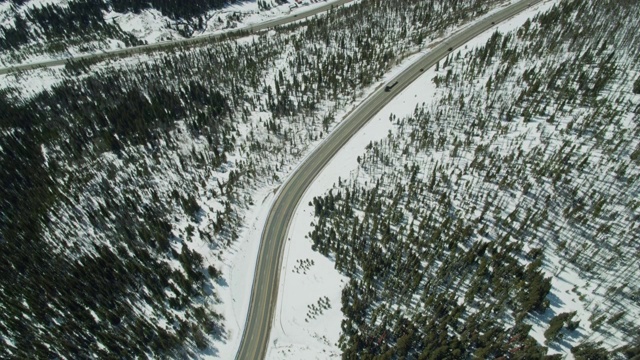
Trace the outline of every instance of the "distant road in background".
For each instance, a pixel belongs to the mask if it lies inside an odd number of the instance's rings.
[[[299,7],[293,10],[290,15],[256,24],[224,32],[190,38],[161,42],[96,53],[61,59],[44,61],[26,64],[19,64],[4,68],[0,68],[0,75],[16,71],[33,69],[63,65],[70,60],[74,61],[95,59],[104,60],[111,58],[134,55],[149,51],[158,50],[175,46],[205,43],[210,40],[226,37],[231,37],[240,33],[249,31],[256,32],[280,26],[328,11],[333,8],[343,5],[354,0],[336,0],[308,10],[304,10],[304,7]]]
[[[451,52],[496,24],[510,18],[542,0],[527,0],[511,5],[445,40],[415,63],[389,82],[387,86],[376,91],[335,129],[292,174],[281,188],[270,211],[262,236],[256,267],[251,295],[251,299],[242,339],[236,358],[238,360],[256,360],[265,358],[277,300],[283,251],[289,226],[300,199],[319,173],[339,150],[374,116],[398,94],[421,75],[423,71],[433,66]]]

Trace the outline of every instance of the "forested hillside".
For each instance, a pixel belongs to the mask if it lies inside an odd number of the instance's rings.
[[[140,13],[145,10],[156,10],[158,14],[152,21],[160,24],[148,24],[150,32],[155,28],[163,28],[168,32],[174,31],[181,36],[190,37],[197,31],[204,31],[214,11],[235,4],[243,4],[248,1],[228,0],[192,0],[186,1],[164,0],[139,1],[135,0],[77,0],[65,1],[53,0],[47,1],[3,0],[0,3],[0,51],[5,53],[0,59],[8,63],[21,63],[38,56],[60,56],[69,57],[70,53],[85,53],[108,49],[138,45],[145,43],[144,39],[136,37],[136,33],[127,28],[123,29],[114,17],[131,14],[131,21],[137,27],[144,26],[145,17]],[[279,0],[268,0],[268,4],[275,5],[285,3]],[[217,22],[227,21],[216,15]]]
[[[172,18],[179,19],[179,18],[188,19],[204,15],[208,11],[219,8],[231,3],[237,2],[239,0],[191,0],[187,2],[178,2],[171,0],[152,0],[143,2],[132,0],[103,0],[106,5],[112,6],[115,11],[122,12],[138,12],[144,9],[153,8],[160,10],[164,14]]]
[[[18,6],[23,5],[24,1],[10,1],[4,1],[3,21],[0,26],[0,50],[4,52],[24,52],[23,47],[27,45],[34,46],[33,52],[61,52],[71,46],[78,45],[90,48],[94,42],[106,42],[111,39],[122,41],[128,46],[139,43],[132,35],[125,33],[118,27],[105,21],[103,12],[108,8],[108,4],[102,1],[80,0],[71,1],[63,5],[48,3],[38,6]]]
[[[396,126],[386,139],[369,145],[351,179],[311,203],[316,219],[311,237],[314,249],[334,259],[336,268],[351,279],[342,292],[342,310],[345,316],[340,344],[344,359],[506,359],[537,359],[571,353],[577,359],[637,358],[640,353],[640,275],[639,264],[640,199],[640,72],[639,3],[635,1],[562,1],[561,5],[525,24],[515,32],[495,33],[483,47],[455,52],[436,67],[433,78],[437,96],[418,105],[411,117],[390,119]]]
[[[216,355],[216,342],[227,341],[224,316],[213,310],[224,282],[218,259],[242,232],[244,209],[255,201],[251,195],[258,188],[279,182],[289,164],[300,158],[311,142],[322,138],[335,122],[335,113],[379,79],[401,56],[425,44],[425,39],[497,4],[493,1],[457,0],[455,10],[449,1],[391,1],[371,0],[332,12],[329,16],[265,35],[193,49],[182,49],[104,64],[77,62],[60,69],[5,75],[0,96],[0,255],[0,340],[0,358],[66,358],[197,357],[203,354]],[[54,82],[34,88],[38,76],[53,73]]]

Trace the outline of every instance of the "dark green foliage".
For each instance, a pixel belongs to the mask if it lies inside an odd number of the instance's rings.
[[[574,315],[575,317],[575,312],[570,313],[562,313],[555,316],[550,321],[548,329],[545,331],[544,335],[547,343],[557,340],[559,334],[564,325],[571,321]]]
[[[317,223],[310,236],[316,249],[322,253],[335,255],[337,269],[353,276],[361,269],[360,278],[349,282],[342,292],[342,310],[347,319],[341,327],[346,338],[342,346],[345,358],[356,358],[364,354],[387,357],[418,356],[425,359],[451,356],[463,358],[473,355],[482,358],[497,357],[521,346],[529,354],[544,355],[545,351],[528,336],[530,327],[520,325],[513,329],[506,329],[494,320],[495,316],[506,313],[523,314],[544,310],[546,296],[550,288],[550,281],[541,273],[542,254],[537,252],[529,253],[535,260],[527,266],[520,265],[514,255],[519,249],[507,236],[496,243],[469,243],[473,233],[471,225],[445,217],[441,222],[434,220],[433,215],[446,213],[447,202],[431,210],[431,215],[413,219],[415,226],[407,228],[405,223],[400,222],[400,230],[391,227],[392,220],[398,211],[407,211],[407,198],[421,203],[420,196],[425,196],[429,187],[414,177],[410,189],[402,185],[395,185],[394,191],[380,190],[389,185],[382,179],[377,181],[374,188],[367,189],[357,186],[342,188],[323,197],[315,198],[312,203],[317,217]],[[420,300],[412,316],[404,315],[400,312],[390,313],[379,302],[406,303],[410,297],[419,296]],[[460,279],[468,279],[469,284],[464,306],[452,301],[455,289],[460,286]],[[364,219],[360,220],[351,209],[364,209]],[[446,327],[455,329],[461,336],[447,334]],[[381,323],[372,323],[371,316],[384,319]],[[408,171],[402,176],[413,177],[416,171]],[[465,311],[470,308],[476,309],[474,316]],[[494,299],[502,299],[497,304]]]
[[[198,204],[194,196],[192,195],[182,199],[182,205],[185,212],[186,213],[191,215],[195,217],[197,213],[201,210],[201,208]]]
[[[75,261],[64,256],[56,256],[40,242],[39,247],[32,248],[21,271],[25,275],[17,276],[17,269],[2,269],[4,294],[1,302],[9,307],[2,314],[2,320],[12,331],[12,337],[17,340],[14,355],[19,357],[33,355],[32,350],[35,346],[44,350],[43,344],[48,344],[48,349],[43,354],[73,355],[77,357],[88,357],[97,350],[96,341],[102,343],[110,353],[144,354],[150,348],[167,353],[179,343],[176,339],[152,322],[140,319],[133,309],[123,300],[127,298],[136,298],[140,287],[146,288],[151,296],[163,296],[168,283],[170,271],[166,264],[154,261],[147,253],[141,252],[135,258],[126,256],[127,251],[118,251],[117,256],[108,247],[96,247],[94,256],[83,256]],[[2,244],[4,258],[16,265],[15,259],[19,250],[12,246],[12,242],[6,242]],[[21,313],[29,314],[33,321],[19,326],[15,321]],[[21,294],[29,309],[14,301],[15,294]],[[38,323],[48,324],[47,331],[36,330],[33,326]],[[63,321],[61,326],[54,326],[53,319],[59,324]],[[138,301],[150,301],[143,298]]]
[[[607,321],[608,324],[614,324],[619,321],[625,316],[626,312],[627,311],[620,311],[609,318]]]
[[[138,13],[142,10],[151,8],[159,10],[164,14],[174,19],[188,19],[199,16],[204,16],[208,11],[222,7],[231,3],[238,2],[238,0],[191,0],[187,2],[179,2],[172,0],[151,0],[147,1],[125,0],[102,0],[107,5],[113,7],[114,10],[120,12],[131,12]]]
[[[204,19],[207,12],[235,2],[234,0],[192,0],[185,2],[170,0],[155,0],[147,1],[125,0],[72,0],[65,7],[52,4],[44,4],[26,9],[23,16],[15,13],[13,26],[0,26],[0,50],[20,50],[20,47],[30,42],[45,41],[47,51],[56,52],[63,52],[67,43],[73,43],[111,38],[122,40],[128,45],[135,45],[139,43],[134,37],[121,31],[116,25],[106,22],[103,13],[110,10],[139,13],[146,9],[156,9],[173,19],[180,20],[189,27],[179,28],[184,35],[189,36],[196,30],[204,30]],[[22,1],[10,1],[17,5],[21,5]]]
[[[406,29],[396,32],[398,21],[380,20],[368,12],[369,7],[394,16],[417,30],[416,39],[471,15],[473,2],[456,2],[439,14],[431,2],[370,0],[310,21],[303,32],[244,46],[227,44],[152,58],[140,65],[113,66],[91,73],[92,64],[69,64],[67,73],[88,75],[81,80],[67,80],[31,100],[0,95],[1,131],[0,249],[8,261],[2,264],[3,303],[8,310],[0,322],[0,334],[14,338],[20,350],[0,348],[0,357],[71,357],[184,357],[184,346],[208,347],[206,334],[220,334],[219,317],[193,305],[203,295],[205,282],[221,275],[213,266],[203,269],[203,259],[181,243],[202,230],[190,226],[184,239],[170,225],[175,213],[198,214],[197,197],[206,189],[208,197],[228,196],[205,237],[234,236],[232,207],[246,178],[269,178],[273,173],[251,159],[230,172],[227,181],[208,186],[210,170],[227,164],[227,152],[237,149],[235,124],[257,109],[271,111],[272,116],[259,131],[268,132],[288,150],[286,125],[299,113],[307,120],[317,116],[315,109],[326,99],[340,100],[375,82],[395,60],[394,45],[406,38]],[[541,271],[544,250],[524,250],[530,245],[563,253],[576,250],[574,239],[537,237],[551,217],[566,218],[568,224],[589,224],[573,234],[602,229],[593,243],[607,243],[603,237],[612,232],[624,239],[624,232],[584,217],[590,210],[600,219],[631,218],[628,213],[616,215],[606,205],[615,198],[590,187],[588,194],[578,191],[584,182],[574,171],[594,165],[571,144],[503,155],[473,140],[488,127],[494,134],[506,131],[502,120],[536,122],[539,115],[554,110],[559,116],[549,123],[558,124],[564,104],[597,103],[615,74],[616,54],[595,48],[574,62],[581,70],[595,61],[599,72],[573,73],[573,64],[557,63],[542,77],[532,68],[521,77],[527,85],[518,100],[498,115],[483,107],[470,118],[449,111],[445,103],[435,115],[417,108],[406,138],[416,142],[403,155],[422,151],[425,158],[453,147],[457,156],[471,148],[473,161],[450,168],[448,163],[409,162],[369,186],[339,186],[339,191],[312,201],[319,220],[311,235],[316,250],[335,256],[336,268],[353,278],[343,291],[344,358],[438,357],[459,359],[466,356],[542,358],[547,351],[532,340],[523,320],[547,309],[550,283]],[[487,46],[475,52],[468,79],[449,69],[439,84],[469,84],[495,61],[505,60],[499,73],[492,74],[491,89],[499,89],[515,63],[538,48],[557,50],[558,42],[552,29],[569,22],[570,5],[564,4],[538,21],[545,24],[545,42],[525,49],[508,47],[515,36],[494,34]],[[616,128],[615,109],[605,109],[595,117],[548,132],[555,136],[575,132],[598,138],[613,158],[637,160],[636,151],[625,151],[624,137],[599,135],[597,122]],[[276,74],[277,86],[266,86],[264,78],[284,50],[293,46],[300,55],[287,64],[297,76]],[[388,166],[394,162],[384,144],[370,145],[358,162],[366,169]],[[491,195],[465,194],[460,172],[495,187]],[[527,189],[517,202],[540,201],[503,214],[499,196],[517,194],[520,187]],[[138,304],[147,304],[170,325],[166,330],[134,311]],[[259,157],[278,148],[254,139],[252,133],[244,146]],[[479,207],[472,217],[461,217],[460,196]],[[165,189],[152,182],[168,172],[179,180]],[[532,38],[538,31],[534,20],[519,31],[517,37]],[[448,119],[463,119],[442,131],[431,131],[431,126]],[[588,273],[582,251],[567,262]],[[559,110],[545,109],[542,93],[555,96]],[[188,321],[171,317],[171,309],[187,311]],[[445,134],[461,128],[469,134],[450,140]],[[380,304],[385,299],[402,306],[398,312]],[[185,138],[202,147],[181,151]],[[86,26],[101,27],[88,10]],[[14,320],[13,315],[36,318],[33,324]],[[515,328],[506,328],[500,319],[515,318]],[[539,188],[551,182],[554,190],[541,196]],[[167,260],[179,260],[181,269],[169,270]],[[601,326],[616,325],[625,321],[607,321],[602,316]],[[466,111],[476,105],[458,103],[454,107]],[[621,181],[626,181],[624,168],[614,170]],[[106,351],[96,350],[97,341],[110,345]],[[54,309],[46,309],[47,296],[53,296]],[[621,194],[615,180],[606,186]],[[585,37],[567,33],[573,42]],[[17,19],[17,28],[26,27],[24,19]],[[445,67],[462,60],[450,57]],[[77,291],[99,294],[98,300]],[[312,126],[325,126],[325,116]],[[611,257],[614,266],[624,253]],[[122,5],[146,7],[146,2]],[[74,276],[56,273],[61,268]],[[45,324],[41,333],[34,324]],[[547,159],[536,153],[552,153]],[[16,31],[16,40],[26,34]],[[66,325],[55,323],[62,317]]]
[[[16,14],[13,26],[0,26],[0,50],[20,50],[22,46],[34,41],[45,41],[48,51],[59,52],[64,51],[66,42],[76,42],[80,39],[88,41],[109,37],[122,40],[127,44],[132,45],[139,43],[134,37],[124,33],[116,26],[105,22],[103,12],[108,9],[102,0],[95,1],[87,0],[73,0],[64,7],[51,4],[45,4],[29,8],[23,15]]]
[[[223,334],[219,316],[193,309],[193,302],[204,297],[206,279],[201,256],[179,243],[201,231],[189,226],[184,240],[170,226],[176,211],[198,218],[199,208],[196,198],[203,175],[227,163],[226,153],[236,149],[235,124],[257,109],[272,111],[268,131],[288,141],[282,125],[301,112],[309,119],[315,118],[316,105],[329,98],[340,99],[377,80],[396,58],[392,49],[403,35],[388,31],[397,24],[372,22],[358,32],[368,35],[351,39],[354,18],[370,10],[369,4],[342,9],[331,25],[323,17],[312,21],[302,35],[245,45],[225,44],[155,57],[139,65],[108,66],[106,71],[93,69],[95,64],[82,61],[66,65],[64,74],[83,78],[69,78],[35,96],[23,99],[11,92],[1,93],[0,104],[2,205],[0,212],[3,286],[2,301],[9,310],[0,313],[0,334],[15,341],[17,349],[0,348],[0,357],[38,358],[141,357],[181,358],[191,343],[202,349],[208,346],[205,334]],[[48,52],[63,51],[69,42],[115,38],[133,44],[131,39],[101,17],[110,6],[138,10],[154,5],[174,17],[199,16],[220,1],[164,2],[133,2],[71,1],[68,9],[48,4],[16,17],[13,28],[2,28],[1,49],[13,51],[44,37]],[[270,176],[272,172],[252,162],[230,171],[227,181],[208,191],[211,196],[228,196],[224,211],[217,211],[211,230],[217,236],[237,237],[232,230],[234,215],[231,201],[238,198],[237,189],[247,177]],[[303,77],[277,74],[277,86],[263,89],[264,75],[292,42],[298,49],[316,48],[288,65]],[[457,22],[474,11],[467,2],[456,11],[442,6],[446,14],[433,21],[418,16],[411,20],[429,32]],[[376,1],[374,10],[383,5],[397,17],[404,16],[408,5],[431,17],[432,9],[421,1],[401,3]],[[342,42],[342,48],[354,47],[348,58],[323,51],[325,41]],[[248,141],[250,150],[258,155],[271,149],[253,138]],[[167,329],[159,328],[155,320],[137,310],[141,307],[153,309],[153,317],[167,321]],[[376,264],[366,269],[368,279],[377,277],[386,269]],[[168,179],[167,172],[179,180],[164,189],[155,182]],[[185,138],[202,148],[178,151]],[[177,320],[171,310],[185,311],[189,319]],[[166,262],[178,259],[181,269],[170,269]],[[210,278],[221,276],[214,267],[207,268]],[[354,314],[366,311],[363,303],[354,306]],[[25,316],[36,319],[29,323],[14,321]],[[192,30],[200,20],[185,19]],[[327,115],[320,120],[326,127],[333,118]],[[210,242],[220,241],[207,232]],[[98,341],[108,348],[99,351]],[[323,211],[334,211],[329,203]],[[350,215],[350,208],[339,209]],[[402,221],[396,213],[393,221]]]
[[[190,280],[197,282],[202,282],[203,278],[203,275],[201,271],[202,267],[203,259],[201,255],[191,250],[183,243],[182,247],[181,252],[178,258]],[[187,290],[191,288],[191,282],[189,282],[189,286],[187,286]]]
[[[358,159],[359,169],[354,178],[311,202],[316,218],[309,236],[315,250],[334,259],[336,268],[351,279],[342,292],[343,334],[340,343],[344,358],[421,358],[544,358],[547,350],[530,337],[524,324],[531,318],[541,322],[552,303],[549,273],[555,275],[575,266],[588,279],[624,278],[627,283],[637,283],[635,238],[624,230],[633,228],[637,203],[633,197],[639,168],[629,161],[637,161],[638,122],[627,94],[619,94],[620,82],[638,67],[625,59],[638,57],[638,38],[630,35],[621,40],[619,33],[635,34],[634,17],[627,15],[624,29],[619,29],[618,6],[625,6],[626,14],[638,12],[637,2],[565,2],[511,34],[494,33],[485,45],[463,57],[448,56],[434,82],[442,88],[434,103],[416,106],[414,113],[402,119],[391,118],[396,130],[386,138],[369,145]],[[632,291],[616,290],[606,301],[612,309],[591,322],[604,329],[613,327],[628,336],[635,330],[617,310],[632,303]],[[550,343],[578,327],[570,312],[552,319],[545,334]],[[584,36],[584,28],[601,35],[593,39]],[[510,98],[515,83],[523,83],[522,90]],[[558,265],[548,262],[547,253],[560,258]],[[607,263],[617,263],[621,270],[611,270]],[[612,199],[622,210],[613,212]],[[585,115],[577,119],[573,114],[578,110]],[[578,297],[588,296],[576,287]],[[553,344],[567,350],[563,341]],[[504,324],[516,322],[513,330]],[[567,53],[579,54],[566,60]],[[491,78],[488,92],[486,76]],[[614,49],[630,48],[624,53]]]
[[[632,359],[637,360],[640,356],[640,337],[636,337],[636,339],[628,344],[621,348],[620,351],[627,359]]]
[[[601,344],[595,344],[590,342],[586,342],[571,349],[571,353],[573,354],[576,360],[607,360],[611,358],[609,351],[599,346]]]
[[[207,271],[210,277],[214,278],[215,279],[219,278],[221,276],[220,272],[213,266],[211,265],[207,267]]]
[[[536,311],[541,312],[545,310],[547,306],[545,298],[551,288],[550,278],[545,278],[542,272],[540,272],[540,267],[542,263],[540,259],[538,259],[527,266],[525,273],[525,277],[532,285],[527,289],[522,289],[519,294],[523,307],[524,312]]]
[[[640,94],[640,77],[637,78],[633,85],[633,93],[636,94]]]
[[[578,320],[576,321],[568,321],[566,325],[567,325],[567,329],[570,331],[575,331],[579,326],[580,321]]]
[[[0,108],[4,114],[0,127],[0,251],[3,255],[0,267],[2,278],[0,301],[4,305],[0,314],[0,334],[14,340],[15,348],[1,348],[0,357],[37,358],[84,358],[119,354],[124,357],[143,357],[152,353],[162,357],[176,357],[191,340],[201,347],[209,346],[200,329],[188,321],[166,330],[138,312],[138,306],[148,306],[172,326],[173,319],[167,312],[168,307],[189,312],[192,299],[204,295],[205,276],[202,256],[186,248],[175,255],[182,265],[186,276],[169,268],[165,258],[173,256],[171,224],[166,219],[169,212],[155,190],[140,182],[152,201],[143,202],[139,193],[120,186],[116,180],[119,175],[113,167],[99,168],[100,172],[74,172],[59,165],[73,166],[88,161],[99,161],[101,154],[111,152],[130,159],[128,148],[137,145],[157,146],[157,141],[171,130],[176,119],[184,118],[181,96],[186,100],[194,96],[205,115],[210,103],[212,112],[208,119],[192,126],[203,135],[222,128],[217,124],[211,127],[211,122],[226,111],[225,99],[220,93],[203,91],[191,94],[170,92],[158,87],[148,87],[144,95],[140,90],[121,91],[113,89],[115,82],[129,83],[126,79],[109,76],[101,79],[94,77],[82,83],[65,83],[28,101],[11,101],[8,92],[0,93]],[[202,325],[211,334],[222,334],[221,326],[209,317]],[[184,199],[185,210],[194,216],[199,207],[192,194]],[[89,227],[97,234],[86,240],[80,230]],[[149,171],[147,167],[137,170],[141,181]],[[211,159],[210,164],[216,166],[222,162],[223,156]],[[85,193],[74,190],[83,188],[90,184]],[[107,349],[99,350],[97,343],[103,344]],[[33,321],[21,321],[24,315]],[[64,211],[69,204],[73,211]],[[62,183],[53,179],[66,178]]]
[[[0,137],[0,197],[1,201],[0,232],[5,241],[0,244],[8,242],[17,242],[28,248],[30,243],[39,237],[42,220],[46,219],[46,211],[55,198],[55,184],[45,168],[42,153],[37,143],[38,137],[31,127],[29,119],[23,118],[21,113],[18,118],[11,119],[22,124],[22,128],[9,135]],[[14,108],[7,113],[16,112]]]

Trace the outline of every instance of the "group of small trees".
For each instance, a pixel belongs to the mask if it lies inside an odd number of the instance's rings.
[[[544,334],[547,344],[554,341],[561,335],[562,328],[566,326],[568,330],[573,331],[578,327],[579,322],[571,321],[576,314],[576,312],[572,312],[570,313],[562,313],[557,315],[553,317],[549,323],[549,327]]]

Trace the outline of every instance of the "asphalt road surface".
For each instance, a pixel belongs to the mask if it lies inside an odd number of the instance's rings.
[[[449,53],[496,24],[509,18],[542,0],[530,0],[516,3],[475,24],[444,41],[390,82],[399,82],[389,92],[381,88],[373,94],[346,119],[320,144],[300,167],[292,174],[281,188],[270,211],[262,236],[254,277],[250,304],[243,335],[236,358],[240,360],[256,360],[265,358],[276,306],[283,252],[289,226],[295,210],[303,194],[323,168],[339,150],[363,126],[399,93],[422,74],[422,70],[430,68]]]
[[[109,51],[104,52],[73,57],[27,64],[21,64],[4,68],[0,68],[0,75],[21,70],[26,70],[63,65],[70,60],[85,60],[92,59],[103,60],[123,56],[129,56],[154,50],[160,50],[179,45],[191,45],[225,37],[230,37],[246,31],[256,32],[287,24],[296,21],[327,11],[331,9],[345,4],[354,0],[337,0],[325,4],[316,8],[305,10],[301,7],[292,10],[290,15],[226,32],[184,39],[173,40]]]

